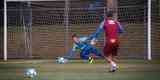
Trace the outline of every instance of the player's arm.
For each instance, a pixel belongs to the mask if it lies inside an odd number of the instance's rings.
[[[73,46],[68,52],[65,57],[68,58],[73,58],[74,57],[76,53],[77,46],[74,42]]]
[[[123,26],[119,23],[121,22],[117,22],[118,26],[118,32],[120,33],[124,33],[125,32]]]
[[[80,37],[79,40],[81,43],[86,42],[89,40],[89,37]]]
[[[88,39],[90,40],[98,38],[100,34],[104,32],[103,28],[104,24],[105,21],[102,21],[94,33],[91,34]]]

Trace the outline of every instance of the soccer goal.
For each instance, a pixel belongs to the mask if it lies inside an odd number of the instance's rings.
[[[7,60],[9,58],[53,58],[64,55],[72,46],[71,34],[74,33],[78,34],[80,36],[87,36],[95,31],[99,24],[103,19],[108,10],[107,5],[107,0],[95,0],[90,1],[80,0],[5,0],[4,18],[5,23],[4,28],[4,60]],[[119,53],[120,57],[125,58],[145,59],[152,60],[151,51],[151,30],[151,0],[118,0],[117,5],[117,19],[121,22],[125,29],[125,33],[120,36],[121,44]],[[104,41],[104,37],[103,34],[96,46],[101,50],[103,49]]]

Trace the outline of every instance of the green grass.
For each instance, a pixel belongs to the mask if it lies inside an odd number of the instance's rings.
[[[32,80],[29,78],[25,77],[24,73],[26,68],[34,68],[37,70],[38,74],[38,76],[34,79],[37,80],[160,80],[160,61],[158,60],[151,61],[137,60],[121,60],[119,61],[119,65],[120,67],[118,71],[114,73],[110,73],[108,72],[109,68],[109,66],[105,64],[105,61],[103,60],[97,60],[95,64],[91,64],[83,63],[82,61],[78,60],[72,60],[70,63],[66,64],[58,64],[53,60],[10,60],[6,62],[1,61],[0,64],[0,80]]]

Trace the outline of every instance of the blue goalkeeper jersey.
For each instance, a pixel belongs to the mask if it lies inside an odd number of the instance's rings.
[[[79,41],[78,43],[74,43],[72,49],[70,49],[66,56],[66,57],[70,58],[74,57],[76,52],[80,52],[80,54],[82,50],[91,49],[89,48],[94,47],[89,44],[89,40],[92,38],[88,37],[81,37],[80,36]]]
[[[81,50],[82,50],[88,46],[89,46],[88,42],[87,44],[89,37],[80,37],[79,39],[79,43],[74,43],[73,46],[72,51]]]

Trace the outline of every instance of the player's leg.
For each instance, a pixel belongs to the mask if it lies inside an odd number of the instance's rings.
[[[66,53],[66,55],[62,57],[70,59],[75,57],[76,56],[76,52],[71,49]]]
[[[106,61],[109,63],[110,69],[109,71],[112,72],[114,72],[116,67],[116,64],[113,60],[113,56],[111,55],[107,55],[109,56],[105,57]]]
[[[104,53],[105,59],[110,65],[110,71],[113,72],[115,71],[116,64],[113,60],[113,44],[109,43],[106,43],[105,47],[104,48]]]
[[[90,55],[92,51],[92,50],[91,46],[88,46],[83,50],[82,51],[80,54],[81,58],[85,60],[86,61],[91,64],[94,63],[94,58],[91,56]]]
[[[110,73],[111,72],[115,72],[117,69],[117,63],[113,60],[113,56],[112,55],[112,60],[110,61],[111,67]]]
[[[99,58],[102,56],[99,51],[98,51],[96,47],[89,45],[88,46],[88,50],[89,54],[87,55],[89,55],[89,59],[88,60],[90,64],[94,63],[94,58],[98,57]],[[95,55],[90,55],[90,54],[94,54]]]
[[[83,49],[80,53],[80,58],[86,61],[88,61],[89,57],[89,53],[90,53],[88,49]]]
[[[100,51],[95,47],[93,46],[91,49],[91,53],[93,54],[98,58],[104,58],[104,57]]]
[[[112,48],[112,53],[111,60],[112,58],[111,63],[112,67],[111,68],[111,72],[115,72],[118,68],[118,66],[115,60],[116,55],[117,57],[118,46],[118,42],[115,43],[111,45],[113,45]]]

